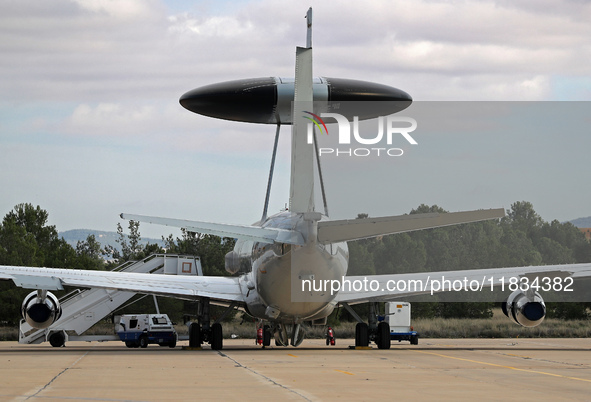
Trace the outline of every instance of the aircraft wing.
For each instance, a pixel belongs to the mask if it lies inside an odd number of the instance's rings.
[[[184,298],[208,297],[215,300],[244,302],[237,278],[213,276],[185,276],[88,270],[63,269],[9,266],[0,266],[0,279],[11,279],[19,287],[31,289],[62,290],[64,286],[91,288],[103,288]]]
[[[462,282],[463,290],[490,292],[493,284],[495,288],[504,283],[506,290],[510,284],[510,278],[525,276],[529,278],[533,276],[555,278],[578,278],[591,277],[591,263],[572,264],[482,269],[472,270],[450,271],[360,276],[347,276],[343,278],[342,286],[334,301],[353,304],[371,301],[387,301],[420,294],[432,294],[447,291],[458,290],[459,287],[449,288],[454,282],[458,284]],[[352,284],[347,290],[348,283]]]
[[[196,232],[224,237],[248,239],[253,241],[272,244],[278,242],[299,245],[305,244],[301,233],[295,231],[277,228],[264,228],[259,226],[243,225],[235,225],[207,222],[155,217],[121,213],[122,219],[182,228],[192,232]]]

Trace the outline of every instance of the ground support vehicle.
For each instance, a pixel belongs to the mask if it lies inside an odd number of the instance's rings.
[[[411,305],[407,302],[388,302],[385,306],[386,311],[384,321],[388,323],[390,328],[390,340],[409,341],[413,345],[417,345],[418,343],[419,334],[414,329],[411,325]]]
[[[178,336],[172,322],[166,314],[137,314],[135,315],[129,315],[115,316],[115,329],[121,341],[125,342],[126,346],[130,348],[139,347],[145,348],[150,344],[157,344],[161,346],[168,346],[173,349],[178,341]]]

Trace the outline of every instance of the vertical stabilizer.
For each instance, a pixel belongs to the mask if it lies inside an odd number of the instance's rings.
[[[307,128],[309,121],[306,117],[306,111],[312,112],[313,108],[312,66],[312,47],[304,48],[297,47],[296,52],[295,85],[295,94],[292,109],[293,122],[292,131],[291,166],[290,199],[290,211],[298,213],[302,213],[314,211],[314,146],[307,141]],[[308,25],[308,30],[311,31],[311,10],[309,10]]]

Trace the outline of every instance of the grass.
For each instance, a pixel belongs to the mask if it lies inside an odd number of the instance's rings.
[[[591,337],[591,320],[575,320],[545,319],[541,325],[533,328],[525,328],[511,322],[499,309],[494,311],[493,317],[489,319],[446,319],[442,318],[424,319],[415,319],[412,323],[415,330],[419,333],[421,338],[546,338],[558,338],[562,337],[571,338],[582,338]],[[254,322],[245,322],[241,325],[238,319],[231,322],[223,324],[224,336],[230,338],[254,339],[256,335]],[[336,338],[347,339],[355,338],[355,323],[342,323],[334,328]],[[113,335],[113,323],[101,321],[87,331],[84,335]],[[18,341],[18,327],[0,327],[0,341]],[[308,326],[306,330],[306,338],[320,339],[325,337],[326,327],[322,326]],[[189,331],[185,325],[176,325],[178,334],[186,335]]]
[[[520,337],[531,338],[539,338],[543,337],[552,338],[560,337],[577,338],[591,337],[591,320],[576,320],[546,319],[538,327],[528,328],[514,324],[498,309],[493,311],[494,315],[489,319],[448,319],[438,318],[413,320],[414,329],[419,332],[421,338],[516,338]]]

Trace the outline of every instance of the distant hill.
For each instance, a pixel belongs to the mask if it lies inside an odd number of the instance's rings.
[[[117,232],[111,232],[83,229],[74,229],[58,233],[59,237],[61,237],[69,244],[73,247],[76,248],[78,241],[85,241],[89,235],[94,235],[96,239],[101,245],[103,247],[109,245],[120,251],[121,251],[120,246],[116,241],[119,237]],[[145,245],[149,243],[164,246],[164,242],[160,239],[144,238],[142,236],[141,244]]]
[[[588,217],[584,218],[579,218],[569,221],[571,223],[575,226],[579,228],[591,228],[591,217]]]

